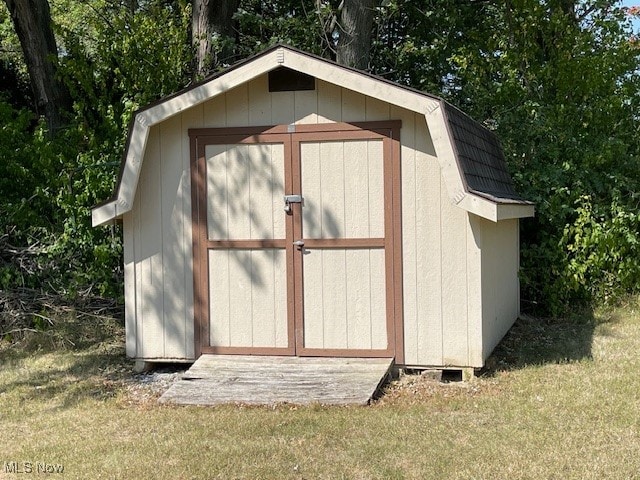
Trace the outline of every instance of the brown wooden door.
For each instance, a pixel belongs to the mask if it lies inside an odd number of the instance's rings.
[[[394,311],[388,307],[387,287],[392,285],[393,277],[388,275],[386,257],[392,258],[391,242],[386,242],[385,217],[385,169],[391,170],[391,152],[385,155],[384,136],[372,131],[347,131],[305,134],[296,135],[293,144],[294,160],[292,168],[294,183],[304,200],[294,221],[294,239],[304,245],[296,248],[294,260],[296,284],[296,338],[296,351],[298,355],[321,356],[392,356]]]
[[[399,243],[393,230],[400,225],[393,218],[399,211],[399,191],[394,191],[394,181],[399,186],[398,124],[378,125],[374,128],[343,124],[296,126],[295,130],[288,126],[241,129],[208,129],[191,131],[193,158],[192,167],[196,349],[200,353],[271,354],[322,356],[394,356],[401,345],[401,285],[399,281]]]

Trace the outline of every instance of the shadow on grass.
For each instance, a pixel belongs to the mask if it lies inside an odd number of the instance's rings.
[[[592,343],[595,330],[603,321],[595,317],[592,311],[583,311],[569,318],[555,319],[544,319],[526,316],[519,318],[494,351],[488,360],[481,374],[489,376],[499,371],[514,370],[533,365],[572,363],[592,359]]]
[[[4,372],[0,372],[0,397],[11,398],[22,404],[26,402],[47,402],[54,408],[63,408],[70,407],[86,399],[105,399],[114,397],[121,388],[123,379],[131,376],[131,365],[125,358],[123,331],[122,323],[116,319],[79,319],[74,317],[56,320],[52,329],[27,334],[19,343],[0,349],[0,363]]]

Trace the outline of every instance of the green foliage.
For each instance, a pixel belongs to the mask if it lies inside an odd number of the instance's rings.
[[[639,291],[638,244],[639,236],[637,187],[640,183],[640,139],[638,135],[640,98],[640,49],[632,37],[627,11],[602,1],[522,0],[511,2],[413,2],[394,0],[381,10],[376,46],[379,72],[398,77],[399,81],[443,95],[499,134],[519,192],[536,203],[536,219],[522,221],[522,307],[544,313],[559,314],[576,303],[614,301],[621,293]]]
[[[91,227],[90,207],[111,196],[124,147],[129,120],[136,108],[180,88],[185,83],[190,56],[187,38],[189,14],[186,2],[171,4],[147,2],[142,10],[132,11],[124,6],[100,1],[82,4],[68,0],[54,2],[54,12],[65,21],[58,22],[58,32],[64,51],[60,65],[60,73],[71,91],[74,101],[73,117],[67,128],[52,140],[48,139],[41,125],[36,125],[30,111],[17,110],[5,102],[0,103],[0,157],[6,160],[0,164],[0,236],[4,231],[6,241],[17,247],[29,260],[26,269],[24,262],[17,264],[8,257],[0,263],[0,288],[22,285],[31,287],[53,289],[73,298],[81,289],[92,288],[95,293],[120,297],[122,285],[122,249],[118,227],[95,229]]]
[[[237,44],[238,58],[242,59],[277,43],[285,43],[315,54],[327,57],[335,56],[332,52],[333,41],[331,24],[338,2],[326,1],[267,0],[243,0],[234,18],[238,25],[238,37]]]
[[[520,191],[537,203],[537,219],[524,222],[522,263],[523,271],[523,297],[547,313],[561,313],[577,302],[607,301],[640,287],[640,270],[633,265],[638,259],[635,243],[640,236],[636,187],[640,184],[638,126],[637,117],[640,83],[637,69],[640,51],[630,43],[623,10],[586,4],[582,8],[595,7],[592,13],[579,21],[560,7],[560,2],[522,1],[513,11],[505,7],[494,12],[504,26],[488,37],[485,48],[471,52],[466,46],[453,56],[460,80],[459,89],[466,97],[460,101],[477,117],[494,124],[502,140]],[[489,58],[483,51],[505,51]]]
[[[600,0],[516,0],[509,2],[387,0],[379,5],[372,45],[373,72],[410,86],[442,95],[492,129],[499,135],[519,192],[536,203],[536,219],[522,221],[522,307],[559,315],[576,303],[607,302],[640,289],[638,199],[640,144],[639,128],[640,94],[640,46],[631,33],[629,14],[640,15],[640,10],[625,10]],[[61,52],[60,72],[75,101],[69,128],[50,141],[36,118],[23,107],[29,96],[24,69],[5,6],[0,2],[0,74],[10,79],[0,103],[0,230],[0,239],[26,249],[37,246],[26,267],[3,255],[0,264],[0,289],[11,285],[50,286],[71,294],[92,284],[98,292],[117,295],[120,290],[121,248],[118,229],[91,229],[89,207],[110,196],[126,139],[127,126],[135,109],[187,85],[191,77],[190,6],[188,0],[154,0],[142,2],[111,0],[50,0]],[[340,1],[274,1],[242,0],[234,19],[237,29],[236,39],[220,39],[219,50],[235,40],[236,59],[242,59],[280,41],[328,58],[334,57]]]
[[[614,191],[611,205],[603,206],[595,202],[591,196],[585,195],[576,202],[576,211],[577,217],[574,223],[565,227],[561,241],[568,253],[568,259],[565,279],[570,291],[600,299],[616,298],[628,291],[637,289],[640,276],[640,240],[637,235],[640,230],[640,209],[638,205],[633,208],[629,208],[628,202],[620,198],[620,192]]]

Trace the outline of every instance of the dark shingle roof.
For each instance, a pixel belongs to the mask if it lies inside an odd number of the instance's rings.
[[[458,163],[464,177],[466,189],[470,192],[500,203],[531,203],[524,200],[516,191],[511,177],[507,169],[505,159],[498,139],[495,134],[447,102],[443,101],[446,119]]]

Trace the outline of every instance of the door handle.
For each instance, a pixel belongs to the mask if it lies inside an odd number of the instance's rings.
[[[304,248],[304,244],[306,243],[302,240],[298,240],[294,242],[293,241],[293,245],[300,251],[302,251]]]

